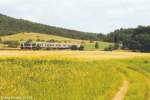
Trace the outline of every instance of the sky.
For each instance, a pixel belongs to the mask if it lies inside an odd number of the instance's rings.
[[[139,25],[149,25],[150,23],[150,0],[0,0],[0,13],[17,18],[21,18],[36,22],[45,24],[49,25],[78,30],[81,31],[89,32],[104,33],[108,33],[115,30],[115,29],[124,28],[133,28],[138,26]]]

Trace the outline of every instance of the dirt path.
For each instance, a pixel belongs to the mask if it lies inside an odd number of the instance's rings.
[[[117,92],[115,96],[112,100],[123,100],[128,90],[129,83],[126,79],[125,81],[124,79],[123,84],[120,88],[118,92]]]
[[[149,75],[146,73],[145,73],[138,71],[132,70],[134,71],[138,73],[143,76],[143,77],[147,83],[149,91],[148,92],[148,96],[147,100],[150,100],[150,82]],[[133,69],[129,69],[131,70]]]

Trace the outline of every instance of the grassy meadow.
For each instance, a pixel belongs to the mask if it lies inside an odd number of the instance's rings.
[[[2,36],[0,38],[2,41],[25,41],[30,40],[34,41],[39,40],[43,41],[42,40],[46,41],[51,40],[55,40],[60,42],[69,43],[78,43],[84,45],[85,49],[86,50],[91,51],[96,50],[96,49],[95,48],[95,41],[92,41],[92,44],[90,41],[86,40],[82,40],[67,38],[59,36],[53,35],[44,34],[38,33],[28,33],[24,32],[26,33],[20,33],[12,35]],[[113,43],[104,42],[100,41],[98,41],[99,45],[99,49],[97,49],[98,50],[103,50],[111,45],[113,45]],[[7,45],[5,45],[1,43],[0,44],[0,49],[7,48],[8,48]]]
[[[30,40],[36,41],[38,39],[43,40],[47,40],[45,41],[53,39],[61,41],[78,41],[75,39],[67,38],[59,36],[53,35],[44,34],[36,33],[28,33],[24,32],[26,33],[20,33],[12,35],[3,36],[1,37],[3,41],[10,40],[19,40],[17,41],[23,40],[27,40],[32,39]]]
[[[126,87],[127,91],[123,97],[123,100],[148,100],[150,97],[150,54],[146,54],[123,52],[114,52],[86,51],[80,52],[82,51],[0,51],[0,94],[1,98],[4,96],[32,96],[32,99],[39,100],[119,100],[117,99],[113,99],[118,92],[122,86],[124,79],[129,83]]]

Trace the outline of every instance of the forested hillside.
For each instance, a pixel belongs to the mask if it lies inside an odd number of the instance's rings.
[[[7,15],[0,14],[0,35],[6,35],[15,34],[21,32],[31,32],[44,33],[54,35],[66,37],[77,39],[85,39],[96,40],[96,34],[94,33],[89,33],[83,32],[72,30],[65,29],[51,26],[41,24],[32,22],[26,20],[20,19],[16,19],[11,17],[5,16]]]
[[[59,36],[66,37],[74,39],[87,40],[96,40],[101,41],[112,42],[117,44],[121,44],[123,45],[122,49],[129,49],[135,51],[150,52],[150,26],[138,26],[137,28],[133,28],[123,29],[123,28],[115,30],[115,31],[108,34],[105,34],[101,33],[101,34],[82,32],[73,30],[65,29],[57,27],[45,25],[28,21],[23,19],[17,19],[4,15],[0,14],[0,36],[6,35],[10,35],[23,32],[23,33],[27,32],[28,33],[32,32],[37,33],[42,33],[51,35],[55,35]]]
[[[139,27],[132,29],[134,28],[130,29],[132,28],[128,29],[120,29],[110,33],[109,34],[105,36],[105,41],[113,42],[115,43],[119,43],[123,44],[123,49],[129,49],[135,51],[150,52],[150,26],[137,26]]]

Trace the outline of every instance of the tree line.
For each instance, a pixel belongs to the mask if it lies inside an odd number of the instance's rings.
[[[57,27],[45,25],[28,21],[23,19],[18,19],[14,18],[1,14],[0,15],[0,36],[5,35],[9,35],[18,33],[23,32],[35,32],[40,33],[49,34],[66,37],[76,39],[86,40],[97,41],[101,41],[112,42],[116,44],[114,48],[116,48],[120,46],[119,44],[121,44],[123,46],[120,48],[125,49],[129,49],[134,51],[149,52],[150,52],[150,26],[139,26],[136,28],[130,28],[126,29],[122,28],[114,31],[115,32],[110,32],[110,33],[106,35],[102,33],[97,34],[95,33],[82,32],[73,30],[65,29]]]
[[[71,38],[77,39],[90,40],[95,40],[97,35],[96,34],[96,33],[81,32],[79,31],[71,30],[57,27],[45,25],[44,24],[36,23],[22,19],[18,19],[14,18],[1,14],[0,15],[0,35],[9,35],[18,33],[23,32],[33,32],[42,33],[55,35],[60,36]]]
[[[102,39],[104,41],[116,43],[114,44],[122,44],[122,49],[128,49],[134,51],[146,52],[150,52],[150,26],[138,26],[137,28],[133,28],[123,29],[123,28],[116,30],[115,31],[110,33],[106,35],[100,34],[101,37],[99,38]]]

